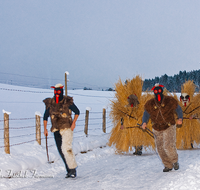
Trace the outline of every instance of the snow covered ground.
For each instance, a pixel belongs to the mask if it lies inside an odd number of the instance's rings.
[[[43,138],[40,146],[35,140],[35,119],[35,112],[40,112],[43,116],[44,108],[42,101],[44,98],[53,96],[53,90],[39,89],[22,87],[0,84],[0,109],[10,112],[10,134],[11,154],[4,154],[3,121],[3,111],[0,116],[0,190],[22,189],[26,190],[39,189],[46,189],[53,190],[55,189],[78,190],[82,189],[87,190],[114,190],[118,189],[167,190],[195,190],[200,189],[200,149],[196,148],[191,150],[178,150],[180,167],[178,171],[173,171],[166,173],[162,172],[163,166],[161,161],[156,152],[149,150],[143,151],[142,156],[134,156],[131,151],[129,154],[121,155],[115,154],[115,148],[106,146],[112,126],[109,116],[109,101],[114,97],[114,92],[97,91],[69,90],[69,95],[73,96],[76,104],[80,109],[81,114],[77,122],[77,126],[74,133],[74,141],[73,146],[78,166],[77,171],[78,177],[74,179],[65,179],[65,170],[64,165],[57,152],[52,134],[50,132],[48,140],[50,161],[54,161],[54,163],[47,163],[45,141]],[[91,107],[89,125],[89,133],[87,138],[83,131],[84,127],[85,111],[86,107]],[[103,133],[101,129],[102,125],[102,109],[106,106],[107,114],[107,133]]]

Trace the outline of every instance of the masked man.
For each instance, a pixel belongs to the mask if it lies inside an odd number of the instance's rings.
[[[50,115],[52,126],[50,131],[54,133],[54,137],[58,151],[65,165],[67,172],[66,178],[70,177],[75,178],[76,176],[76,169],[77,165],[74,154],[72,149],[73,133],[74,128],[75,130],[76,122],[80,113],[79,109],[76,106],[73,102],[73,98],[68,96],[64,96],[63,93],[63,87],[65,87],[61,84],[55,84],[57,85],[50,87],[55,89],[54,90],[54,97],[52,98],[47,98],[43,101],[45,104],[46,108],[43,119],[44,127],[44,135],[48,137],[47,122],[48,118]],[[75,113],[73,121],[72,119],[72,110]]]
[[[146,102],[144,109],[145,109],[142,120],[143,120],[142,127],[144,129],[146,128],[149,118],[151,119],[153,131],[154,133],[155,142],[157,149],[159,155],[165,167],[162,172],[168,172],[172,170],[173,169],[178,170],[179,168],[178,157],[176,146],[176,123],[174,113],[176,113],[178,117],[177,124],[177,126],[183,125],[182,124],[183,115],[181,107],[178,104],[177,100],[170,96],[167,96],[163,95],[163,85],[156,84],[152,89],[154,92],[155,97]]]

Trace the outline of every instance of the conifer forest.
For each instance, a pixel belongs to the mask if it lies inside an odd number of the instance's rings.
[[[199,70],[195,70],[188,72],[184,71],[180,71],[179,74],[175,74],[174,76],[168,76],[167,74],[163,75],[160,77],[156,77],[153,79],[145,79],[143,85],[143,91],[150,90],[151,90],[151,86],[152,87],[156,84],[154,83],[159,83],[165,86],[166,89],[171,92],[181,92],[181,85],[186,82],[184,81],[191,80],[192,80],[196,86],[196,91],[199,91],[200,89],[200,68]]]

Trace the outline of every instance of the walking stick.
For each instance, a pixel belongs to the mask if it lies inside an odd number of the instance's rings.
[[[121,125],[121,129],[137,128],[137,127],[143,130],[141,127],[141,124],[139,124],[137,123],[137,126],[132,126],[132,127],[125,127],[123,125]],[[151,130],[146,127],[146,132],[153,138],[155,137],[155,134]],[[122,122],[121,122],[122,123]],[[123,126],[123,127],[122,126]]]
[[[148,134],[154,138],[156,136],[150,129],[146,127],[146,130],[148,131],[146,131]],[[143,124],[138,124],[137,122],[137,124],[140,128],[142,125]],[[150,135],[150,134],[151,134],[152,135]]]
[[[48,163],[54,163],[54,161],[49,161],[48,148],[47,140],[47,136],[45,136],[46,138],[46,147],[47,157]]]
[[[154,138],[155,136],[155,135],[151,130],[146,127],[146,131],[150,136]],[[138,119],[124,112],[119,109],[118,108],[119,111],[132,118],[138,121]],[[138,123],[137,122],[137,127],[139,127],[139,129],[142,125]],[[121,120],[121,125],[123,125],[123,117]],[[125,129],[131,128],[135,128],[135,126],[133,127],[126,127]]]

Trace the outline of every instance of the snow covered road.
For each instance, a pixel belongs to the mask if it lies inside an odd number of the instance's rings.
[[[145,151],[142,156],[135,156],[131,154],[123,155],[119,155],[115,154],[114,149],[109,147],[95,149],[85,154],[78,154],[76,158],[79,166],[77,170],[78,176],[76,179],[64,179],[66,173],[62,162],[59,158],[54,164],[47,164],[37,169],[35,177],[30,176],[29,178],[22,178],[0,179],[6,187],[4,188],[2,184],[0,189],[21,189],[26,190],[41,189],[56,190],[54,189],[79,190],[101,190],[140,189],[145,190],[149,189],[151,190],[160,189],[164,190],[191,189],[199,189],[200,185],[200,164],[199,157],[200,151],[199,149],[178,151],[179,154],[180,170],[166,173],[162,173],[163,166],[159,158],[155,152]]]
[[[178,171],[172,171],[168,173],[163,173],[163,166],[157,154],[153,151],[143,151],[143,156],[134,156],[132,153],[124,155],[116,155],[113,147],[104,147],[108,141],[110,132],[112,128],[112,123],[110,122],[107,134],[103,134],[101,127],[101,120],[98,120],[98,126],[90,124],[89,136],[86,138],[83,132],[84,124],[84,114],[81,114],[77,126],[77,131],[74,137],[73,148],[78,165],[77,173],[78,177],[75,179],[65,179],[66,174],[63,162],[58,154],[52,134],[50,132],[48,142],[50,159],[56,161],[52,164],[47,163],[46,149],[44,139],[41,146],[37,142],[32,142],[11,147],[11,154],[5,154],[3,149],[1,149],[0,158],[0,190],[36,190],[44,189],[53,190],[71,190],[127,190],[195,190],[200,190],[200,147],[190,150],[178,150],[180,167]],[[9,86],[9,88],[15,90],[1,91],[3,104],[1,103],[3,109],[12,112],[12,118],[17,118],[32,117],[36,110],[43,113],[44,106],[42,100],[49,95],[42,93],[31,93],[32,91],[36,92],[41,90],[22,87]],[[108,104],[108,97],[113,97],[112,92],[90,91],[78,91],[68,91],[73,95],[76,102],[82,113],[85,113],[85,106],[92,106],[94,114],[89,116],[101,118],[101,111],[103,106]],[[31,140],[32,136],[26,134],[33,134],[32,127],[25,130],[11,130],[11,136],[24,136],[17,138],[11,138],[11,144],[15,144],[21,142]],[[11,127],[28,126],[33,125],[32,120],[22,121],[11,120]],[[16,177],[11,179],[3,178],[6,173],[7,176],[10,169]],[[30,104],[26,103],[23,104],[9,103],[11,98],[15,102],[29,102],[31,98]],[[3,146],[3,130],[0,130],[1,146]],[[52,90],[42,90],[52,96]],[[8,88],[9,85],[2,85],[1,83],[0,88]],[[93,150],[83,154],[79,153],[87,150]],[[99,111],[100,115],[94,113]],[[0,124],[3,129],[3,122]],[[101,94],[102,98],[98,98]],[[1,121],[3,118],[1,114]],[[79,93],[81,96],[76,95]]]

